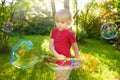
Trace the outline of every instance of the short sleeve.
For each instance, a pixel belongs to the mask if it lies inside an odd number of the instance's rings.
[[[73,44],[75,41],[76,43],[76,38],[74,34],[75,33],[70,33],[69,38],[70,43]]]
[[[53,38],[54,40],[55,34],[55,29],[54,29],[51,31],[50,38]]]

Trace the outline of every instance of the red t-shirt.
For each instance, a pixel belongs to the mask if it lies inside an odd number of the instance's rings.
[[[70,58],[71,57],[70,50],[71,46],[75,41],[76,43],[76,39],[73,32],[72,31],[68,29],[66,30],[60,31],[56,28],[54,29],[53,30],[51,36],[52,39],[54,39],[54,43],[55,49],[58,53]]]

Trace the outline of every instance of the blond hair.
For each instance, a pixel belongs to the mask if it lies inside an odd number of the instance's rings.
[[[56,12],[55,16],[55,20],[58,20],[69,23],[69,24],[72,23],[72,16],[70,12],[66,9],[63,9],[61,10],[57,12]]]

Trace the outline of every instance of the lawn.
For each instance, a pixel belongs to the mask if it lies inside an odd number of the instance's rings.
[[[70,80],[120,80],[120,51],[118,51],[116,47],[108,44],[104,41],[99,40],[87,39],[86,38],[85,43],[81,44],[82,43],[78,43],[79,49],[82,55],[83,54],[89,54],[96,58],[98,62],[98,66],[97,67],[94,71],[90,71],[84,70],[80,68],[72,71],[70,76]],[[11,64],[9,60],[11,56],[11,54],[9,53],[1,53],[0,56],[0,80],[54,80],[55,75],[53,71],[47,67],[44,63],[38,63],[32,67],[28,69],[23,70],[19,69],[18,69]],[[36,50],[41,53],[40,54],[40,55],[45,53],[49,52],[49,47],[48,49],[49,41],[49,36],[24,36],[23,38],[15,37],[11,37],[10,40],[10,44],[9,44],[12,48],[18,41],[23,40],[27,40],[32,41],[34,45]]]

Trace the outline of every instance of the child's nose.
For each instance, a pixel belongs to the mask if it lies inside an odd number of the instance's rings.
[[[61,25],[61,22],[59,22],[58,25]]]

